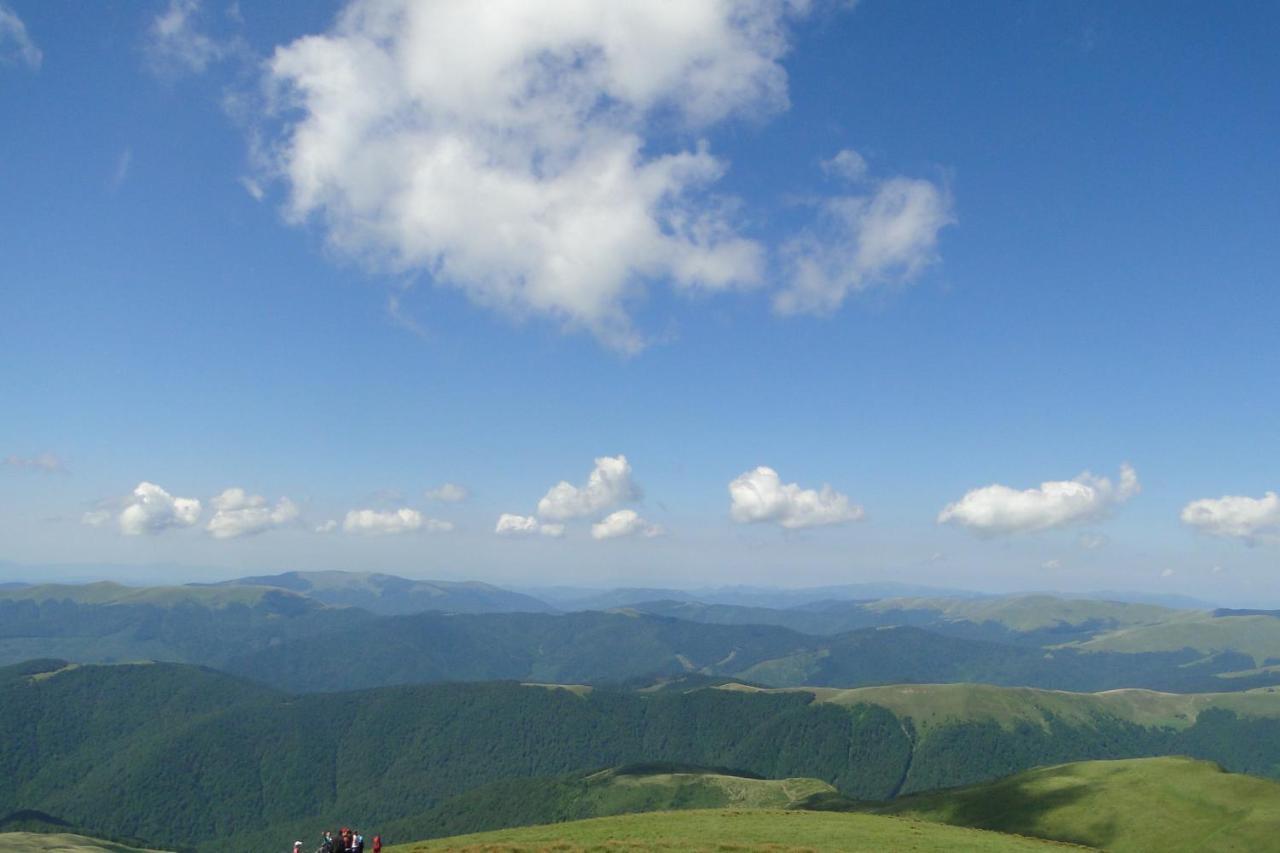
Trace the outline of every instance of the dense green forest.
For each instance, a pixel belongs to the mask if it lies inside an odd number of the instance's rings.
[[[1146,605],[1026,596],[983,599],[910,599],[874,602],[813,602],[790,610],[680,602],[656,603],[614,612],[536,613],[539,601],[482,584],[448,584],[357,573],[327,572],[267,576],[211,586],[133,588],[108,583],[73,586],[18,587],[0,590],[0,664],[51,657],[83,662],[170,661],[209,665],[294,691],[325,691],[406,684],[501,679],[606,685],[696,675],[736,678],[772,686],[855,686],[896,683],[971,682],[1090,691],[1131,686],[1177,692],[1214,692],[1280,684],[1280,672],[1271,667],[1274,616],[1182,612]],[[435,610],[390,617],[336,603],[355,601],[383,608],[500,609],[483,613]]]
[[[1280,721],[1209,710],[1181,729],[1144,726],[1108,714],[1051,722],[1046,726],[957,721],[917,730],[912,722],[876,705],[819,703],[807,692],[760,693],[708,689],[648,694],[607,690],[585,692],[497,683],[398,687],[347,693],[299,695],[281,693],[212,670],[169,664],[64,668],[60,662],[34,663],[0,670],[0,717],[7,722],[0,750],[0,801],[18,810],[39,810],[88,835],[146,840],[155,846],[208,847],[229,836],[262,841],[307,833],[329,824],[356,822],[368,829],[423,815],[447,799],[500,780],[553,776],[638,762],[665,761],[731,768],[769,778],[813,777],[857,799],[883,799],[899,793],[989,779],[1032,766],[1070,760],[1184,753],[1212,759],[1231,769],[1270,774],[1280,773]]]
[[[557,615],[515,613],[470,615],[421,614],[385,618],[356,631],[315,635],[268,646],[227,662],[228,671],[297,691],[342,689],[459,680],[508,679],[545,682],[609,684],[645,677],[672,677],[689,672],[736,677],[770,686],[852,686],[913,682],[979,682],[1083,691],[1133,687],[1179,692],[1214,692],[1280,684],[1280,672],[1265,671],[1226,680],[1218,674],[1253,668],[1251,657],[1231,650],[1209,655],[1191,650],[1135,653],[1085,652],[1069,648],[1051,650],[940,635],[914,627],[864,629],[830,637],[817,637],[774,626],[704,624],[646,614],[586,612]]]

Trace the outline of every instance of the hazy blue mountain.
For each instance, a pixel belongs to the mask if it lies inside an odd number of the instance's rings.
[[[919,596],[973,598],[984,594],[969,591],[896,583],[866,583],[804,588],[759,587],[742,585],[680,589],[633,587],[598,589],[579,587],[526,587],[522,591],[551,603],[561,610],[605,610],[656,601],[678,601],[780,609],[802,606],[814,602],[830,600],[869,600],[892,597]]]
[[[551,612],[556,609],[546,602],[533,597],[480,582],[459,582],[432,580],[417,580],[379,573],[335,571],[296,572],[248,577],[222,582],[215,586],[243,585],[276,587],[305,595],[328,605],[358,607],[381,615],[399,615],[429,611],[441,611],[463,613],[516,612]]]
[[[38,658],[58,657],[79,662],[107,662],[161,660],[217,665],[254,649],[319,632],[349,632],[373,616],[355,608],[337,611],[308,597],[278,588],[259,586],[199,587],[194,586],[134,587],[104,582],[88,584],[51,584],[0,589],[0,664]]]

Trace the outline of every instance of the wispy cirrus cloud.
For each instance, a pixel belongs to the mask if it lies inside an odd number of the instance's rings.
[[[32,39],[23,21],[8,3],[0,2],[0,64],[25,67],[32,71],[39,70],[43,61],[43,53]]]
[[[0,460],[0,464],[13,469],[47,473],[63,473],[67,470],[63,461],[59,456],[51,452],[45,452],[32,456],[22,456],[14,454],[9,455]]]
[[[947,188],[926,179],[899,176],[869,180],[867,162],[857,152],[847,148],[823,164],[825,170],[851,183],[866,184],[859,191],[826,198],[816,203],[816,221],[783,246],[785,286],[774,297],[774,308],[781,314],[826,314],[838,309],[849,295],[881,284],[908,282],[936,260],[939,231],[957,221]]]

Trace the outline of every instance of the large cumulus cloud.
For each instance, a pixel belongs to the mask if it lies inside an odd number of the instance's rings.
[[[1117,482],[1085,472],[1072,480],[1043,482],[1038,487],[1021,490],[998,484],[973,489],[941,511],[936,521],[967,528],[981,535],[996,535],[1045,530],[1099,518],[1115,505],[1128,500],[1141,490],[1136,471],[1128,464],[1122,465]]]

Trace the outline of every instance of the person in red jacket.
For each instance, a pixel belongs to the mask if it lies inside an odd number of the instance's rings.
[[[380,835],[375,835],[372,842],[372,853],[381,853],[382,843]]]

